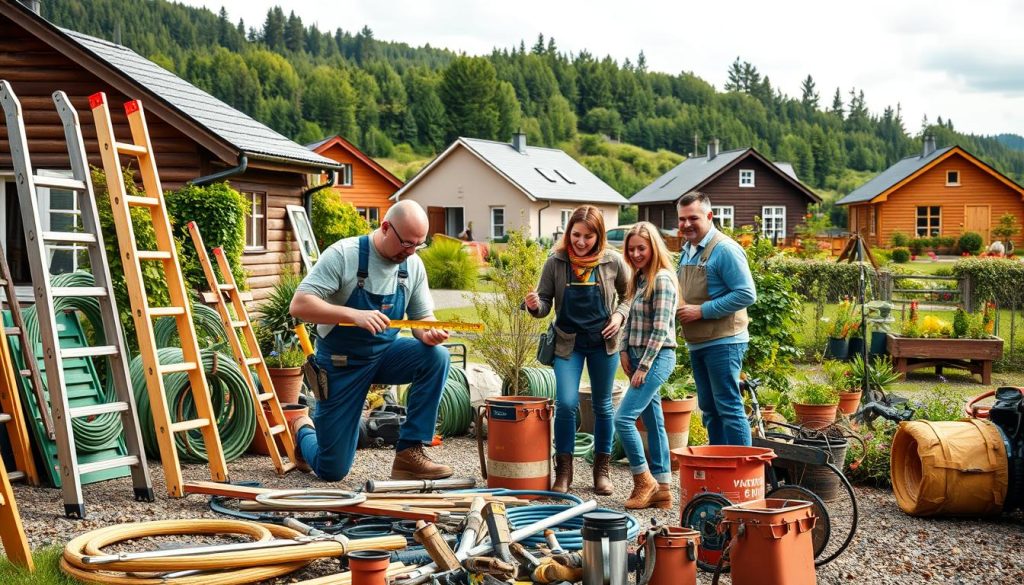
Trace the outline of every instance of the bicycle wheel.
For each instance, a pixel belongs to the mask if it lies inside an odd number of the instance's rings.
[[[830,528],[828,541],[823,550],[816,557],[815,566],[822,566],[834,560],[845,551],[851,542],[856,532],[859,520],[859,513],[857,500],[852,486],[839,468],[830,462],[822,466],[812,466],[819,469],[823,469],[837,477],[838,487],[828,499],[822,499],[825,509],[828,513]],[[803,475],[811,465],[789,467],[786,485],[800,485],[803,479]]]
[[[719,524],[723,518],[722,508],[732,505],[730,501],[719,493],[705,493],[694,497],[681,512],[681,526],[693,529],[700,533],[700,539],[696,563],[701,570],[710,573],[715,571],[725,549],[727,536],[718,532]],[[723,572],[728,570],[726,565]]]
[[[813,512],[817,518],[812,534],[812,543],[815,560],[819,558],[826,548],[831,536],[831,522],[827,508],[819,496],[809,489],[795,484],[783,484],[768,491],[765,498],[771,498],[806,501],[811,502]]]

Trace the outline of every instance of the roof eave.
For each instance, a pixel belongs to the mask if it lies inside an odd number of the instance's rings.
[[[263,153],[256,153],[244,151],[241,153],[249,158],[250,162],[255,161],[260,161],[293,167],[299,167],[316,171],[327,170],[337,170],[341,168],[340,164],[332,161],[328,162],[320,163],[313,161],[308,161]],[[254,167],[260,165],[250,165]]]

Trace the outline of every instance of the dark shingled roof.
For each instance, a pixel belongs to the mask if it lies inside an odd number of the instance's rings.
[[[844,205],[868,202],[889,189],[898,183],[942,156],[955,147],[953,146],[937,149],[927,156],[915,155],[902,159],[885,170],[838,201],[837,205]]]
[[[61,27],[59,30],[84,49],[154,95],[164,100],[181,113],[251,158],[295,163],[318,168],[339,168],[339,164],[300,145],[138,54],[126,47]]]
[[[652,203],[669,203],[675,201],[702,183],[707,179],[732,163],[747,152],[748,148],[721,152],[709,161],[707,156],[689,158],[664,174],[632,196],[629,201],[630,204]]]

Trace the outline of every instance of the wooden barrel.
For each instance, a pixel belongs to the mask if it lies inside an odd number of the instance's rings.
[[[891,479],[898,504],[904,512],[916,516],[964,516],[997,515],[1003,511],[1009,482],[1007,449],[1000,430],[989,421],[973,419],[947,422],[913,421],[901,423],[893,439],[891,454]]]
[[[482,472],[489,488],[505,488],[519,490],[549,490],[551,481],[551,421],[553,417],[553,404],[549,398],[526,396],[507,396],[486,399],[485,405],[480,407],[478,419],[487,418],[488,432],[486,461],[483,452],[482,439],[478,439]]]

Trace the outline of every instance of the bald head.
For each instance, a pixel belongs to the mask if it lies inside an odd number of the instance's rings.
[[[381,256],[397,263],[401,262],[415,253],[416,247],[426,241],[429,224],[428,217],[425,211],[417,202],[410,200],[402,200],[393,205],[386,213],[380,227],[373,234],[374,244]]]
[[[420,204],[411,200],[401,200],[388,209],[385,215],[384,220],[396,225],[401,229],[407,227],[416,232],[426,231],[428,223],[428,218],[426,213]]]

